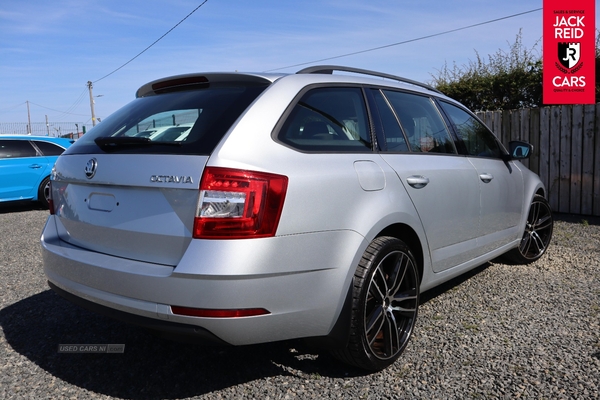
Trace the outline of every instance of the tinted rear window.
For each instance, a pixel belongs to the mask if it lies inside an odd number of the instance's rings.
[[[232,125],[238,118],[266,87],[266,85],[253,86],[211,86],[201,90],[183,91],[138,98],[113,114],[97,125],[67,150],[64,154],[85,154],[103,152],[137,154],[196,154],[209,155]],[[95,140],[100,138],[105,141],[115,139],[115,145],[100,148]]]

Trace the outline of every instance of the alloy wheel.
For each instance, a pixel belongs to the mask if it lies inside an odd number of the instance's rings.
[[[519,246],[519,251],[523,257],[529,260],[534,260],[540,257],[546,251],[551,239],[553,227],[553,222],[552,213],[548,204],[543,198],[536,197],[531,205],[526,224],[525,231]]]
[[[382,360],[393,358],[403,350],[409,339],[416,319],[418,306],[418,279],[412,259],[402,251],[394,251],[389,253],[379,262],[370,278],[364,311],[364,333],[369,347],[373,355]]]

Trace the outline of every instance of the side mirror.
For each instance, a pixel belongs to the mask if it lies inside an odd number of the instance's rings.
[[[511,159],[515,160],[519,160],[528,158],[531,154],[533,150],[533,145],[526,142],[520,141],[510,141],[509,144],[509,154]]]

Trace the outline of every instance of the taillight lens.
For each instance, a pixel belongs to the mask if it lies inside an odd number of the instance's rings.
[[[274,236],[276,231],[283,206],[287,188],[288,178],[281,175],[260,172],[214,167],[207,167],[204,171],[200,186],[200,197],[194,223],[193,238],[218,239],[253,238]]]

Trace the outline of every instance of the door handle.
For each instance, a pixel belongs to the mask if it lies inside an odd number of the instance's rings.
[[[488,173],[483,173],[479,175],[480,178],[484,183],[488,183],[493,179],[493,175],[492,175]]]
[[[42,168],[42,166],[38,164],[33,164],[29,166],[29,168],[36,169]]]
[[[412,187],[416,189],[420,189],[424,187],[429,183],[429,179],[427,177],[414,175],[407,178],[407,183]]]

